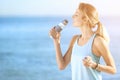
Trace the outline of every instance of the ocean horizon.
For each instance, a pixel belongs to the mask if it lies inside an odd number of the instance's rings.
[[[61,22],[62,20],[66,19],[70,22],[68,24],[61,33],[61,45],[63,56],[66,51],[68,47],[71,37],[76,34],[80,34],[80,33],[79,29],[72,26],[72,20],[71,16],[44,16],[40,17],[0,17],[0,46],[1,44],[0,51],[0,76],[1,80],[62,80],[71,80],[71,68],[70,63],[66,69],[62,71],[58,69],[56,61],[54,45],[52,40],[49,35],[49,30],[54,26]],[[114,58],[117,69],[117,73],[114,75],[109,74],[102,72],[103,80],[119,80],[120,78],[120,48],[120,43],[119,45],[120,37],[119,29],[120,23],[120,17],[108,16],[104,16],[100,18],[100,20],[105,26],[110,36],[110,50],[113,57]],[[101,64],[105,64],[102,58],[101,60]]]

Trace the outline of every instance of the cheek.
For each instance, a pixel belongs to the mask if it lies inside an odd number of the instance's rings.
[[[81,20],[76,18],[77,19],[73,19],[73,26],[80,26],[82,22]]]

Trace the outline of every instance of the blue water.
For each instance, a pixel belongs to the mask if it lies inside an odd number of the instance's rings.
[[[70,64],[64,71],[60,71],[57,66],[55,54],[55,51],[52,39],[49,36],[49,31],[52,27],[52,26],[56,25],[64,19],[68,19],[69,23],[63,31],[62,30],[61,37],[61,44],[63,55],[67,49],[71,38],[74,34],[80,34],[79,29],[73,27],[71,23],[72,23],[71,17],[1,17],[0,20],[0,80],[71,80],[71,73]],[[110,35],[111,41],[110,46],[111,52],[115,60],[117,68],[117,74],[113,75],[108,75],[110,74],[103,73],[103,80],[120,80],[120,55],[120,51],[119,47],[120,47],[119,43],[120,39],[119,29],[120,23],[119,25],[120,18],[112,17],[108,17],[101,19],[107,27],[108,31]],[[101,63],[103,63],[104,65],[104,63],[101,59]]]

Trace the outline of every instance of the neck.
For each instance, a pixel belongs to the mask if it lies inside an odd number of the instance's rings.
[[[87,39],[91,37],[94,33],[90,28],[89,26],[84,26],[80,27],[80,28],[82,35],[82,39]]]

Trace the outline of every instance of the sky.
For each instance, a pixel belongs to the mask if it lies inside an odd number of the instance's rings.
[[[115,16],[120,16],[120,9],[119,11],[120,5],[120,0],[0,0],[0,16],[60,16],[62,15],[69,16],[73,14],[77,8],[80,2],[86,2],[91,4],[96,7],[96,8],[98,11],[100,15]]]

